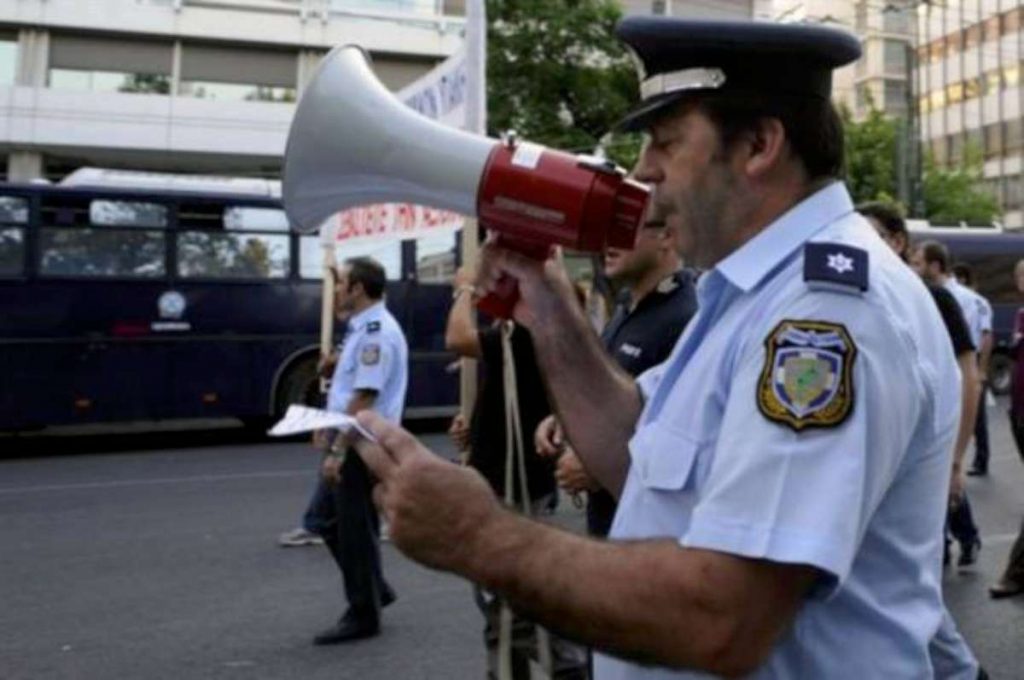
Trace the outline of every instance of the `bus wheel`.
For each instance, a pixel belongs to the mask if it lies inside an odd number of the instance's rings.
[[[1013,362],[1007,354],[1003,353],[993,353],[990,360],[989,373],[989,386],[993,394],[1000,396],[1008,394],[1010,391],[1013,368]]]
[[[274,416],[275,420],[280,419],[291,404],[301,404],[317,407],[321,406],[323,401],[319,388],[319,380],[317,374],[317,358],[313,356],[299,360],[288,371],[280,383],[275,400]]]

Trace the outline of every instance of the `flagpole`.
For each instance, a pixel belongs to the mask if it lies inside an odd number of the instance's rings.
[[[467,0],[466,54],[467,78],[469,82],[467,97],[467,130],[486,135],[486,21],[484,0]],[[477,386],[477,362],[472,359],[462,359],[460,374],[460,411],[468,424],[476,398]],[[479,251],[479,231],[477,221],[467,217],[462,231],[461,248],[461,263],[475,268]]]
[[[331,354],[333,347],[335,281],[334,269],[336,262],[336,246],[335,231],[337,227],[337,218],[333,217],[330,221],[321,227],[322,264],[322,295],[320,341],[320,353],[321,365]],[[319,379],[320,393],[326,395],[329,377],[321,375]]]

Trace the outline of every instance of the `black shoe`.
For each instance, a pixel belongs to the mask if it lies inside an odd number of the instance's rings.
[[[965,567],[973,565],[977,560],[978,553],[981,547],[981,542],[979,538],[970,543],[962,544],[960,553],[957,564],[958,567]]]
[[[966,471],[967,476],[975,477],[980,476],[987,476],[988,474],[987,470],[980,468],[976,467],[972,467]]]
[[[336,644],[373,637],[379,635],[380,631],[379,621],[367,621],[356,617],[349,612],[344,616],[331,628],[322,632],[314,637],[313,644],[319,646]]]
[[[387,607],[392,604],[397,600],[397,595],[393,589],[389,586],[385,586],[381,596],[381,604],[382,608]]]

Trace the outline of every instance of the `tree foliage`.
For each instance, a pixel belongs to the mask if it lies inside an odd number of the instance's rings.
[[[930,153],[926,156],[923,177],[923,191],[927,217],[934,224],[953,224],[964,222],[971,224],[990,224],[999,216],[999,206],[995,197],[979,188],[983,175],[983,160],[981,150],[974,146],[969,145],[965,148],[964,159],[960,166],[952,169],[940,168]]]
[[[490,134],[497,135],[507,130],[515,130],[522,138],[569,151],[590,153],[602,142],[609,156],[624,164],[634,161],[639,145],[632,137],[608,136],[609,131],[635,101],[637,89],[636,75],[628,56],[613,34],[614,25],[621,16],[620,6],[613,0],[488,0],[488,125]]]
[[[899,193],[897,168],[900,161],[897,151],[901,126],[899,120],[888,117],[871,103],[869,113],[863,121],[855,122],[847,108],[841,106],[840,113],[844,124],[846,148],[846,181],[855,202],[877,201],[894,202]],[[930,154],[926,156],[921,184],[926,218],[934,224],[956,224],[962,221],[973,224],[988,224],[999,216],[999,208],[996,199],[981,187],[983,176],[983,161],[979,150],[968,146],[962,158],[954,167],[945,168],[936,163]]]
[[[840,113],[844,126],[846,154],[846,181],[855,203],[874,201],[892,202],[897,195],[896,150],[897,123],[872,105],[868,118],[861,122],[854,122],[848,107],[840,106]]]

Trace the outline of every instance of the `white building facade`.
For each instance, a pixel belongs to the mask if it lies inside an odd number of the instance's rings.
[[[1024,228],[1024,83],[1021,76],[1024,69],[1024,4],[1019,0],[938,0],[917,7],[917,99],[923,143],[940,165],[957,165],[971,148],[983,155],[985,183],[1002,207],[1004,225],[1010,228]]]
[[[441,0],[87,0],[3,0],[0,5],[0,171],[11,181],[61,177],[82,165],[164,171],[274,177],[279,174],[288,130],[297,97],[323,55],[337,44],[357,43],[369,51],[378,77],[394,91],[419,77],[460,46],[464,27],[464,3]]]

